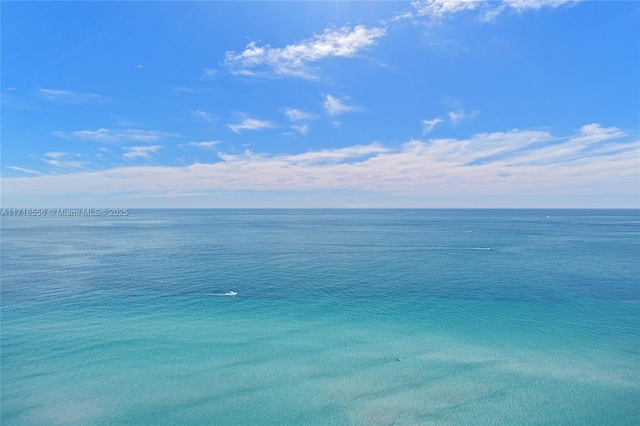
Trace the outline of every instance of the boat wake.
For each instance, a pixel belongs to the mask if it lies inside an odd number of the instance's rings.
[[[222,293],[218,293],[202,294],[205,296],[217,296],[222,297],[226,296],[231,297],[236,296],[238,293],[234,291],[228,291],[230,292]]]

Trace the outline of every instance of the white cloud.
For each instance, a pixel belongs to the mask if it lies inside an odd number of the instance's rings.
[[[337,98],[328,94],[325,99],[324,106],[328,114],[331,116],[339,115],[348,112],[356,111],[357,107],[347,105]]]
[[[79,169],[85,169],[87,165],[86,162],[70,159],[71,158],[77,158],[82,156],[79,154],[73,155],[62,152],[49,152],[44,154],[45,158],[42,159],[43,162],[61,171],[65,172],[76,171]]]
[[[479,7],[483,2],[475,0],[427,0],[423,1],[415,1],[410,4],[415,8],[417,16],[426,16],[438,19],[450,14],[458,13],[467,10],[473,10]]]
[[[191,146],[195,146],[205,148],[211,148],[220,143],[220,141],[204,141],[202,142],[191,142],[187,145]]]
[[[450,120],[454,125],[464,120],[470,119],[474,119],[478,114],[477,110],[470,113],[467,113],[463,110],[459,110],[457,111],[450,111],[448,114]]]
[[[85,130],[73,132],[72,135],[81,139],[90,140],[96,140],[106,142],[110,142],[116,140],[116,137],[115,133],[105,128],[101,128],[95,131],[89,130]],[[62,133],[57,133],[57,135],[62,136],[67,135]]]
[[[272,128],[276,126],[269,121],[261,120],[257,119],[247,118],[242,121],[241,123],[228,125],[229,128],[236,133],[240,133],[241,130],[259,130],[267,128]]]
[[[66,153],[62,152],[49,152],[44,154],[47,157],[55,159],[59,159],[67,155]]]
[[[165,138],[177,136],[176,134],[163,132],[151,131],[137,129],[113,130],[102,128],[96,130],[83,130],[70,133],[66,132],[54,132],[54,135],[67,138],[69,137],[73,137],[85,140],[90,140],[104,142],[120,142],[124,141],[145,142],[153,142]]]
[[[614,127],[605,128],[598,124],[594,123],[581,127],[579,134],[573,136],[558,143],[550,144],[533,151],[526,157],[520,159],[517,165],[565,163],[580,160],[584,160],[596,156],[615,154],[621,148],[626,149],[633,145],[616,143],[618,140],[626,135],[623,131]]]
[[[6,168],[26,173],[38,175],[43,175],[43,173],[41,172],[30,169],[14,166],[6,166]]]
[[[318,151],[310,151],[302,154],[284,155],[276,157],[290,164],[302,164],[325,163],[329,162],[334,163],[341,162],[348,159],[352,159],[368,157],[372,155],[388,152],[390,150],[383,147],[379,144],[372,144],[368,145],[358,145],[349,147]]]
[[[102,96],[96,94],[86,93],[82,93],[74,92],[66,90],[48,89],[38,89],[37,94],[41,97],[49,101],[59,102],[64,103],[80,103],[101,100]]]
[[[539,10],[546,7],[553,8],[557,8],[564,5],[572,5],[577,3],[581,0],[503,0],[503,4],[514,10],[518,12],[529,10]]]
[[[423,135],[425,135],[431,132],[436,125],[442,122],[442,119],[438,118],[435,118],[431,120],[424,120],[422,121],[423,127],[423,132],[422,130]]]
[[[203,110],[197,110],[192,113],[197,117],[203,119],[203,120],[211,122],[215,120],[215,117],[213,116],[214,115]]]
[[[298,132],[303,135],[307,135],[309,131],[309,129],[308,125],[293,125],[292,128]]]
[[[354,190],[375,193],[403,194],[416,197],[511,196],[572,196],[578,194],[636,194],[640,149],[640,140],[629,140],[625,133],[614,127],[604,127],[598,124],[588,124],[572,135],[557,137],[545,131],[519,130],[479,134],[467,139],[412,140],[393,148],[375,144],[350,146],[337,149],[291,154],[272,154],[247,151],[241,154],[219,154],[221,161],[209,164],[198,163],[183,167],[154,166],[122,167],[96,172],[76,172],[59,175],[2,178],[3,196],[50,194],[114,194],[127,193],[150,194],[171,194],[213,191],[313,191]],[[160,147],[131,147],[129,157],[144,157]]]
[[[293,108],[288,108],[285,110],[285,114],[289,119],[290,121],[294,122],[312,119],[313,117],[312,115],[306,112]]]
[[[545,8],[556,8],[566,5],[574,5],[582,0],[506,0],[498,1],[476,0],[421,0],[410,3],[414,8],[414,12],[407,12],[396,16],[394,20],[414,18],[414,14],[419,17],[427,17],[434,20],[438,20],[450,15],[454,15],[466,11],[480,11],[479,19],[486,22],[494,20],[498,15],[507,10],[513,11],[517,13],[521,13],[527,11],[536,11]]]
[[[197,91],[193,89],[187,87],[181,86],[180,86],[173,87],[172,91],[179,93],[197,93]]]
[[[484,13],[479,16],[481,21],[490,22],[494,20],[499,15],[505,11],[513,11],[516,13],[522,13],[528,11],[537,11],[544,8],[550,8],[554,9],[564,5],[573,6],[582,0],[504,0],[495,7],[486,7]],[[496,5],[493,3],[486,3],[489,5]]]
[[[385,28],[368,28],[360,24],[352,29],[345,27],[338,29],[327,29],[321,34],[317,35],[298,44],[289,45],[283,48],[274,48],[268,45],[262,47],[253,42],[249,43],[244,51],[240,52],[230,51],[226,53],[224,62],[234,74],[253,75],[267,70],[278,75],[284,75],[311,78],[311,74],[307,68],[308,64],[332,57],[353,57],[357,52],[366,47],[374,44],[376,39],[385,35]]]
[[[129,152],[124,153],[123,156],[128,159],[145,158],[150,158],[151,154],[156,153],[162,146],[139,146],[125,147],[123,148]]]
[[[284,112],[291,122],[295,123],[312,119],[313,115],[301,110],[293,108],[287,108]],[[303,135],[307,135],[309,131],[309,126],[306,124],[295,124],[290,127],[297,132]],[[293,133],[287,133],[284,135],[293,135]]]
[[[626,135],[624,132],[614,127],[605,128],[597,123],[594,123],[580,127],[580,135],[573,138],[570,140],[580,143],[584,143],[588,142],[590,143],[608,140],[618,139]]]
[[[462,120],[465,116],[464,112],[460,110],[461,111],[456,112],[452,111],[448,113],[450,119],[452,123],[456,124],[458,122]]]
[[[200,78],[204,80],[211,79],[215,78],[218,74],[218,71],[214,69],[206,68],[205,68],[201,77]]]
[[[399,12],[394,15],[389,21],[391,22],[395,22],[413,18],[414,16],[413,12],[407,11],[403,11],[405,12]]]

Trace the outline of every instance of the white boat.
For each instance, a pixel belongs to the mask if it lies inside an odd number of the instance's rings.
[[[226,296],[236,296],[238,293],[234,291],[230,291],[224,294]]]

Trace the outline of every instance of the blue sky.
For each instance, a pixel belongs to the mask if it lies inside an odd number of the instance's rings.
[[[543,0],[481,1],[429,0],[410,2],[1,2],[2,207],[640,207],[640,3]]]

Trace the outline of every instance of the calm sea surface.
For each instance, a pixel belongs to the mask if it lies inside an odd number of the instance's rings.
[[[1,233],[1,425],[318,425],[512,424],[640,425],[640,211],[627,210],[131,210],[128,217],[3,217]],[[239,292],[236,297],[222,296],[228,291]]]

